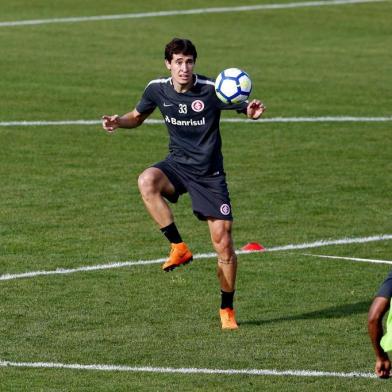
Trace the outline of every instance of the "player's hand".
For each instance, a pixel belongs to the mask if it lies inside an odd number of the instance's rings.
[[[255,119],[253,120],[260,118],[261,115],[265,112],[266,108],[262,102],[258,100],[255,99],[248,103],[247,110],[247,114],[248,118]]]
[[[387,358],[377,358],[376,362],[375,371],[376,375],[381,378],[388,378],[390,377],[391,363],[389,359]]]
[[[102,125],[105,130],[110,133],[113,133],[119,126],[119,120],[120,116],[118,115],[114,115],[110,116],[106,115],[102,117]]]

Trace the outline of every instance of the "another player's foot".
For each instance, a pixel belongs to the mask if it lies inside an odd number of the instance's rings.
[[[193,255],[185,243],[182,242],[177,244],[173,243],[171,245],[171,251],[169,257],[166,262],[162,265],[162,269],[167,272],[172,270],[181,265],[189,263],[193,259]]]
[[[222,329],[229,329],[231,330],[238,329],[238,327],[237,323],[235,319],[235,312],[234,310],[229,308],[224,308],[226,309],[220,309],[220,316],[222,327]]]

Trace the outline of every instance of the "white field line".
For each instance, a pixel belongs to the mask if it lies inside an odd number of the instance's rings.
[[[392,234],[387,234],[383,235],[378,235],[366,237],[358,238],[346,238],[335,240],[322,240],[311,243],[295,244],[292,245],[278,246],[271,248],[267,248],[266,251],[284,251],[301,249],[305,249],[314,248],[333,245],[343,245],[357,243],[365,243],[370,242],[381,241],[392,240]],[[242,253],[246,253],[245,251],[241,251]]]
[[[321,1],[301,2],[270,4],[262,4],[250,6],[223,7],[205,8],[182,10],[175,10],[151,12],[104,15],[81,17],[70,17],[46,19],[11,21],[0,22],[0,27],[7,27],[31,25],[53,24],[62,23],[71,23],[108,20],[135,19],[157,17],[163,17],[183,15],[189,15],[219,13],[239,12],[250,11],[270,10],[283,9],[306,7],[314,7],[336,5],[382,2],[387,0],[333,0],[331,1]]]
[[[160,367],[152,367],[148,366],[140,367],[117,365],[105,365],[93,364],[89,365],[37,362],[18,362],[4,361],[0,360],[0,367],[38,368],[61,369],[96,371],[125,372],[160,373],[195,374],[211,374],[234,375],[267,376],[283,376],[306,377],[329,377],[352,378],[377,378],[374,374],[370,373],[356,372],[347,372],[349,373],[337,372],[313,371],[309,370],[287,370],[265,369],[222,369],[200,368],[182,368]]]
[[[325,255],[311,254],[305,253],[302,255],[323,258],[334,259],[343,260],[354,261],[370,263],[381,264],[391,264],[392,266],[392,261],[387,260],[369,259],[362,258],[348,257],[337,256]]]
[[[256,121],[254,120],[242,118],[223,118],[219,121],[223,123],[247,123],[251,124],[274,123],[298,123],[309,122],[313,123],[322,122],[392,122],[392,116],[372,117],[335,116],[328,116],[320,117],[286,117],[264,118]],[[32,126],[48,126],[77,125],[100,125],[103,123],[99,120],[55,120],[53,121],[8,121],[0,122],[0,127],[12,127],[19,126],[17,127]],[[158,119],[148,119],[143,123],[152,125],[159,124],[165,124],[164,120]]]
[[[304,122],[388,122],[392,121],[392,116],[376,117],[365,117],[343,116],[322,116],[320,117],[286,117],[264,118],[257,121],[249,119],[235,118],[231,118],[221,119],[221,123],[222,122],[234,123],[239,122],[255,123],[262,122],[281,123]]]
[[[163,263],[167,258],[161,258],[159,259],[119,262],[88,266],[83,266],[71,269],[67,269],[59,268],[55,270],[33,271],[15,274],[8,274],[0,275],[0,281],[5,281],[26,278],[31,278],[39,276],[56,275],[70,274],[80,272],[84,272],[120,268],[132,266],[147,265]],[[333,245],[342,245],[356,243],[364,243],[368,242],[392,240],[392,235],[387,234],[381,235],[358,238],[346,238],[335,240],[322,240],[311,243],[295,244],[273,247],[264,249],[263,252],[286,251],[314,248]],[[216,257],[216,253],[205,253],[203,254],[197,254],[192,257],[195,259],[203,259]],[[235,252],[239,255],[243,255],[251,253],[255,253],[255,251],[249,251],[239,250]]]

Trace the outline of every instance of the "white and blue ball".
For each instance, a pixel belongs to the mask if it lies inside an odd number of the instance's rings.
[[[216,94],[221,101],[228,104],[235,104],[243,102],[247,100],[251,92],[252,87],[252,83],[250,78],[248,74],[244,71],[240,69],[236,68],[228,68],[219,73],[216,79],[215,84],[215,88]]]

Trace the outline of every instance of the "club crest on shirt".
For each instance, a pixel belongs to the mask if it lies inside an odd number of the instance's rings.
[[[191,106],[192,110],[196,112],[200,112],[204,109],[204,105],[203,101],[199,100],[196,100],[192,102]]]

